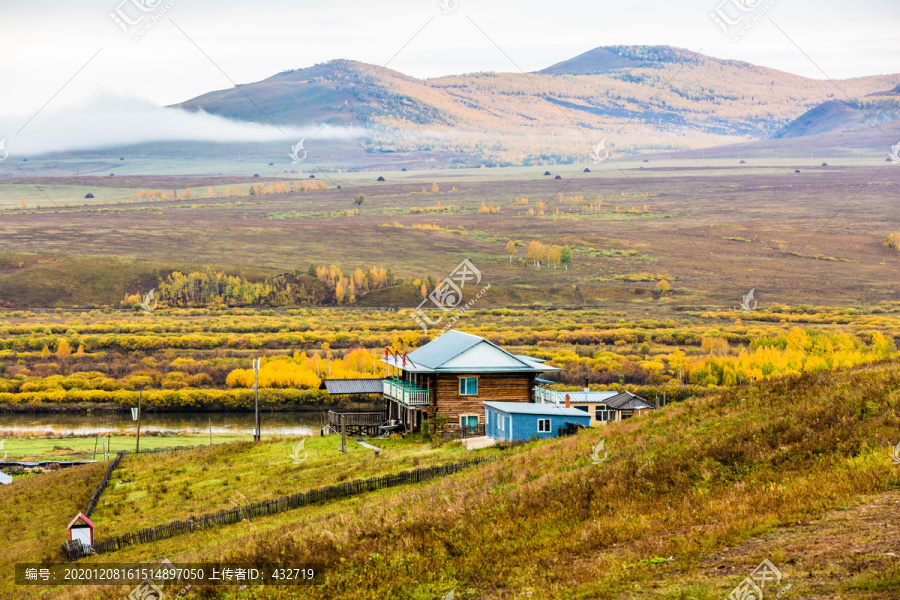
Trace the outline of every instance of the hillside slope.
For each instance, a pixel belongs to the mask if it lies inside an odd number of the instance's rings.
[[[328,123],[365,126],[370,129],[369,151],[478,146],[470,139],[499,141],[510,157],[534,151],[528,141],[507,141],[504,136],[543,135],[540,145],[545,154],[552,154],[557,145],[585,144],[594,132],[610,137],[610,144],[620,152],[707,146],[741,140],[770,137],[807,110],[836,98],[833,83],[810,79],[742,62],[718,59],[667,46],[610,46],[595,49],[532,74],[478,73],[419,80],[393,70],[343,59],[279,74],[264,80],[206,94],[175,106],[189,111],[200,110],[240,120],[286,124]],[[900,84],[897,75],[842,80],[839,85],[848,93],[859,98]],[[453,130],[453,135],[435,135]]]
[[[825,373],[772,381],[670,406],[652,416],[613,424],[565,439],[531,443],[494,462],[437,482],[274,516],[117,552],[114,560],[127,561],[167,556],[174,561],[221,559],[237,561],[279,560],[323,564],[321,585],[297,589],[272,587],[233,593],[232,598],[439,597],[454,589],[456,597],[507,598],[524,594],[542,598],[723,598],[766,557],[780,569],[793,597],[842,598],[890,598],[886,590],[900,568],[896,553],[869,562],[852,547],[843,553],[856,562],[854,582],[842,582],[810,568],[827,569],[825,562],[809,560],[805,545],[793,543],[784,550],[744,542],[802,524],[809,530],[827,512],[900,487],[900,465],[892,464],[889,448],[900,438],[900,374],[893,362],[847,372]],[[739,566],[718,572],[707,565],[738,545]],[[66,590],[52,597],[86,597],[92,590]],[[92,597],[114,598],[119,590],[98,588]],[[589,455],[600,440],[606,440],[597,465]]]
[[[832,100],[814,107],[790,123],[774,136],[779,138],[802,137],[832,132],[845,131],[867,128],[874,128],[879,125],[900,119],[900,86],[890,91],[874,93],[862,98],[851,100]]]

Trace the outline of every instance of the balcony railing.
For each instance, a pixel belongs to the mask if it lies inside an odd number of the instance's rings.
[[[534,388],[535,400],[536,403],[556,403],[556,394],[554,390],[548,387],[541,386],[537,386]]]
[[[429,397],[427,388],[422,387],[415,384],[395,379],[385,379],[383,385],[383,390],[384,396],[402,403],[408,406],[425,406],[429,405]]]

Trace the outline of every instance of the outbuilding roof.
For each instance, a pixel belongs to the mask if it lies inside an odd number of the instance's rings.
[[[645,399],[626,391],[609,398],[606,402],[608,406],[617,410],[626,410],[652,408],[656,408]]]
[[[540,416],[590,417],[589,413],[583,411],[575,408],[568,408],[553,404],[546,404],[505,402],[485,401],[483,405],[510,414],[524,414]]]
[[[391,355],[381,361],[387,364],[414,373],[434,373],[438,372],[453,373],[537,373],[558,371],[562,369],[543,364],[539,359],[514,355],[486,339],[481,337],[455,330],[450,330],[405,357]]]
[[[564,404],[566,395],[570,396],[570,402],[575,403],[606,403],[610,399],[620,394],[614,391],[556,391],[556,402],[560,404]]]
[[[379,394],[383,393],[383,378],[358,378],[356,379],[324,379],[320,388],[324,388],[329,395],[371,394]]]
[[[78,513],[78,515],[71,521],[67,527],[67,529],[71,529],[80,518],[88,525],[93,529],[94,525],[83,513]]]

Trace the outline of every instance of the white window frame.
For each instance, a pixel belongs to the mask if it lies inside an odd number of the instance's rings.
[[[459,396],[478,396],[478,377],[459,377]],[[474,380],[475,384],[475,393],[463,393],[463,381],[467,382],[470,380]],[[466,389],[468,389],[468,384],[466,384]]]
[[[608,422],[608,407],[605,405],[597,405],[595,408],[595,413],[594,417],[596,421],[601,422]]]
[[[502,414],[498,414],[498,430],[502,432],[503,431],[505,431],[505,420],[503,415]]]
[[[551,433],[551,419],[547,418],[537,418],[538,430],[539,433]],[[543,425],[546,425],[546,428],[542,428]]]

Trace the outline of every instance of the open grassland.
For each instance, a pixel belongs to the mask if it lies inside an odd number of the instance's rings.
[[[835,509],[850,508],[847,519],[862,519],[862,503],[886,519],[900,486],[900,471],[889,455],[900,431],[900,378],[895,361],[848,371],[790,377],[733,389],[666,408],[650,416],[612,424],[564,439],[533,442],[501,455],[499,460],[438,481],[354,498],[143,545],[115,553],[115,561],[270,560],[324,564],[320,586],[288,589],[266,588],[190,591],[188,597],[275,598],[391,597],[434,598],[456,588],[456,597],[503,598],[524,594],[545,598],[723,598],[766,557],[781,570],[795,597],[891,599],[898,566],[896,542],[860,538],[830,564],[817,558],[811,543],[828,556],[834,556]],[[128,590],[96,588],[60,588],[45,595],[54,598],[116,598]],[[68,481],[58,475],[24,482],[53,498]],[[149,476],[154,466],[135,461],[129,469],[132,479]],[[589,455],[599,441],[604,440],[607,459],[596,465]],[[85,565],[113,560],[111,555],[84,560]],[[26,511],[23,528],[39,527]],[[834,576],[836,571],[850,575],[844,580]],[[286,485],[272,477],[269,486]],[[15,484],[14,495],[26,492]]]
[[[444,278],[463,258],[470,258],[493,288],[482,304],[493,307],[531,305],[649,307],[712,305],[730,309],[753,287],[760,304],[782,302],[833,305],[873,304],[896,297],[895,277],[900,255],[881,241],[900,229],[900,220],[893,208],[900,170],[886,164],[821,166],[816,160],[789,165],[736,164],[708,168],[692,160],[658,164],[593,164],[590,174],[573,165],[550,168],[551,177],[534,168],[387,173],[385,182],[376,182],[374,173],[318,174],[326,190],[206,198],[207,187],[216,193],[292,179],[200,177],[64,178],[35,182],[66,190],[75,185],[113,193],[103,205],[54,207],[41,200],[41,207],[4,209],[0,299],[16,307],[116,305],[128,294],[145,293],[172,271],[215,269],[257,280],[322,264],[335,264],[346,273],[375,266],[389,269],[406,281]],[[525,255],[530,242],[573,248],[573,263],[567,268],[537,268]],[[417,295],[381,289],[357,296],[355,303],[373,306],[415,306]],[[0,196],[17,201],[31,180],[11,177],[0,185]],[[136,200],[141,191],[179,192],[180,200]],[[656,281],[667,278],[672,290],[661,296],[652,293]],[[505,249],[509,239],[518,245],[511,263]],[[127,203],[117,195],[125,188],[133,192]],[[359,207],[354,202],[360,193],[366,197]],[[190,186],[194,199],[182,198]]]

